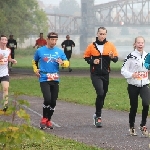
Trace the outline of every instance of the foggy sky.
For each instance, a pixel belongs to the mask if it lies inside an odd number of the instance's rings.
[[[45,4],[47,4],[58,5],[61,0],[39,0],[41,1]],[[108,3],[106,2],[116,1],[114,0],[104,0],[106,1],[100,0],[95,0],[95,4]],[[81,2],[81,0],[75,0],[80,4]]]

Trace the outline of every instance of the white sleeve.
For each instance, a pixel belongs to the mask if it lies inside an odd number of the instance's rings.
[[[124,61],[124,62],[121,69],[121,73],[126,79],[131,78],[132,78],[132,75],[133,73],[129,71],[130,63],[131,59],[127,57]]]

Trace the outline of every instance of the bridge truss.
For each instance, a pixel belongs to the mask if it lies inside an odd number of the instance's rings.
[[[97,26],[101,25],[108,26],[118,26],[122,25],[127,26],[149,26],[150,24],[150,0],[118,0],[116,1],[115,1],[103,4],[97,5],[94,6],[95,16],[96,16],[95,25]]]
[[[121,26],[123,25],[127,27],[140,26],[150,26],[150,0],[117,0],[112,2],[96,5],[90,5],[95,2],[93,1],[95,0],[81,0],[81,16],[74,16],[58,14],[47,14],[48,18],[49,26],[50,31],[54,31],[60,34],[82,34],[86,28],[87,32],[93,27],[93,28],[98,26],[115,27]],[[93,31],[90,32],[93,33]]]
[[[49,18],[48,21],[50,29],[50,31],[52,31],[56,32],[60,34],[66,34],[64,35],[71,34],[80,34],[81,18],[80,16],[73,16],[58,14],[47,14],[48,18]]]

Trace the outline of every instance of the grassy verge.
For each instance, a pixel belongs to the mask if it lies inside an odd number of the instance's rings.
[[[31,69],[32,67],[31,61],[32,61],[35,50],[36,49],[34,49],[28,48],[30,49],[26,49],[16,50],[16,54],[15,59],[19,62],[15,65],[14,66],[14,67],[19,68],[27,68]],[[81,56],[77,56],[73,55],[70,61],[71,65],[72,68],[77,69],[87,69],[89,68],[89,64],[85,63],[87,62],[83,59],[83,56],[79,55]],[[117,63],[111,63],[111,69],[114,70],[120,70],[122,63],[122,61],[118,61]]]
[[[95,146],[89,146],[85,144],[73,141],[74,140],[67,139],[63,139],[53,135],[45,133],[47,134],[45,134],[45,138],[44,142],[40,143],[35,142],[34,139],[29,141],[30,140],[26,141],[24,139],[25,143],[22,146],[21,150],[102,150],[102,149],[94,147]],[[4,126],[8,126],[8,123],[4,123],[0,121],[0,127],[2,128]],[[0,143],[0,150],[2,146]],[[38,133],[38,128],[37,131]]]
[[[64,100],[70,102],[93,106],[95,105],[95,98],[96,94],[94,89],[91,83],[91,81],[89,77],[64,77],[64,76],[60,78],[60,82],[59,99]],[[107,94],[104,107],[107,109],[110,109],[124,111],[129,111],[129,101],[127,91],[127,84],[125,79],[121,78],[111,78],[110,81],[109,90]],[[27,95],[36,96],[42,97],[42,96],[39,85],[38,79],[35,77],[19,77],[21,78],[14,79],[12,78],[10,82],[10,91],[14,91],[23,93]],[[142,109],[141,104],[141,100],[139,100],[139,104],[138,113],[140,113]]]

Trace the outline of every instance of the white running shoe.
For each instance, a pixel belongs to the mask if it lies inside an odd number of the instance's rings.
[[[139,128],[142,133],[143,136],[148,137],[148,133],[149,134],[146,126],[141,126],[143,127],[140,126]]]
[[[137,136],[137,134],[134,127],[131,127],[129,130],[131,136]]]

